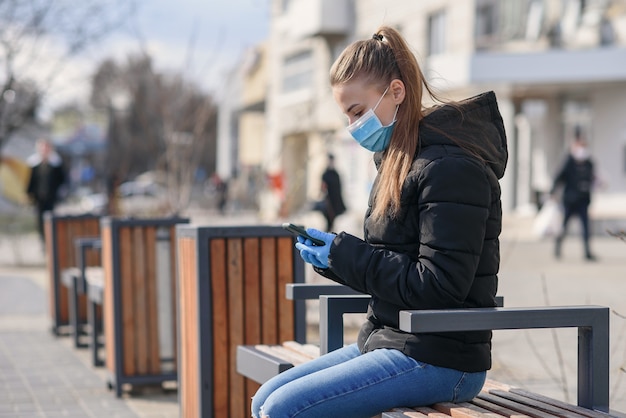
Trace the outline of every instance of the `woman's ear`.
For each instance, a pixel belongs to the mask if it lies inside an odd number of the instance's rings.
[[[404,83],[398,79],[393,79],[390,84],[390,91],[395,104],[398,105],[402,103],[405,97],[406,92]]]

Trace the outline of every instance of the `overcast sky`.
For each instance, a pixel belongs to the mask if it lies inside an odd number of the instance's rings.
[[[44,103],[51,108],[60,103],[85,101],[90,77],[99,62],[108,56],[123,61],[130,53],[139,51],[141,47],[146,48],[154,60],[157,71],[174,71],[183,73],[210,91],[219,90],[220,82],[246,50],[264,40],[268,36],[270,0],[137,0],[137,15],[129,21],[125,29],[108,38],[104,43],[91,50],[66,69],[64,79],[58,82],[64,85]]]
[[[146,38],[148,49],[156,59],[157,65],[174,69],[185,70],[206,85],[219,85],[220,75],[229,70],[245,48],[253,46],[266,38],[268,32],[269,16],[269,0],[152,0],[139,2],[137,26]],[[193,55],[188,63],[187,52],[193,38]]]

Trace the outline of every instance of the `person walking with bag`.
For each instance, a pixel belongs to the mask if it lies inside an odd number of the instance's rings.
[[[428,405],[438,402],[461,402],[471,400],[481,389],[491,362],[491,331],[447,333],[409,334],[398,330],[399,312],[405,309],[454,309],[496,306],[497,274],[499,266],[499,236],[502,224],[500,180],[504,173],[508,156],[505,131],[494,92],[488,92],[460,102],[438,101],[437,105],[426,107],[422,94],[438,99],[425,80],[413,53],[397,30],[383,26],[369,39],[354,42],[345,49],[330,69],[330,82],[335,100],[348,119],[348,132],[362,146],[372,152],[377,171],[364,221],[364,240],[342,231],[336,234],[308,228],[310,235],[325,242],[323,246],[314,246],[310,240],[299,237],[296,246],[305,262],[310,263],[320,275],[371,296],[366,320],[361,328],[357,342],[285,371],[264,383],[252,399],[252,414],[254,418],[372,417],[394,407]]]
[[[575,130],[575,137],[565,160],[557,174],[550,194],[553,199],[559,187],[563,187],[562,200],[563,210],[562,227],[555,241],[555,255],[557,259],[561,257],[563,241],[567,233],[567,226],[572,216],[576,216],[581,219],[582,233],[582,238],[585,260],[596,261],[596,256],[591,252],[590,242],[589,208],[592,190],[595,180],[595,173],[594,164],[589,153],[588,146],[583,136],[581,128],[577,126]]]

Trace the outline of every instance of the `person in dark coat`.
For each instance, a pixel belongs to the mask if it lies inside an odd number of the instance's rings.
[[[336,234],[308,228],[310,234],[324,242],[324,246],[314,246],[310,240],[299,237],[296,245],[303,259],[323,276],[371,296],[366,320],[361,328],[357,342],[290,369],[264,383],[252,399],[253,417],[371,417],[395,407],[428,405],[438,402],[461,402],[471,400],[481,389],[491,362],[491,331],[411,334],[399,330],[399,311],[409,309],[458,309],[496,306],[500,254],[499,240],[502,224],[500,180],[504,174],[508,156],[505,129],[494,92],[487,92],[460,102],[443,102],[426,109],[422,100],[423,92],[437,99],[424,78],[414,56],[399,33],[393,28],[382,26],[372,38],[350,44],[332,66],[330,76],[334,98],[349,121],[348,131],[359,144],[372,152],[377,171],[364,221],[364,240],[342,231]]]
[[[31,167],[31,173],[27,188],[27,193],[36,208],[37,214],[37,226],[39,235],[42,243],[45,243],[43,215],[47,211],[52,211],[56,205],[59,199],[59,191],[61,187],[66,181],[66,174],[61,157],[56,153],[52,144],[48,139],[41,139],[36,143],[37,150],[36,154],[32,155],[27,161]]]
[[[594,165],[580,127],[575,128],[575,138],[564,162],[556,175],[551,192],[553,198],[559,188],[563,188],[562,197],[563,215],[562,228],[555,241],[555,257],[560,259],[563,240],[567,233],[568,224],[572,216],[576,216],[581,220],[582,230],[582,238],[584,249],[584,258],[590,261],[595,261],[597,257],[591,252],[590,245],[589,207],[591,200],[592,189],[595,180]]]
[[[321,212],[326,220],[326,231],[331,232],[334,226],[334,222],[337,217],[345,212],[346,208],[343,200],[341,179],[334,165],[334,155],[329,154],[327,167],[322,175],[321,182],[321,187],[324,198],[321,202],[319,202],[318,208]]]

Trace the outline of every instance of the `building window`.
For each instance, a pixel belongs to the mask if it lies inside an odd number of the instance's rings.
[[[476,7],[475,34],[476,46],[479,48],[486,46],[492,43],[497,34],[497,15],[498,17],[497,5],[492,1],[478,1]]]
[[[293,1],[294,0],[282,0],[281,4],[282,6],[282,13],[288,13],[289,10]]]
[[[446,14],[443,10],[431,14],[428,18],[428,55],[433,55],[440,54],[445,52],[445,43],[446,21]]]
[[[312,86],[313,78],[313,56],[312,51],[309,50],[290,55],[284,59],[283,67],[282,92],[291,92],[310,87]]]

